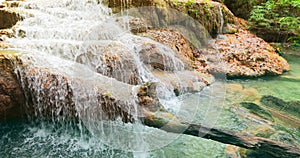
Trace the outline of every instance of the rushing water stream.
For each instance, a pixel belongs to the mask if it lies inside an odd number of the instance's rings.
[[[127,91],[134,93],[132,86],[114,81],[110,78],[99,75],[97,71],[105,75],[109,73],[108,65],[104,59],[104,52],[115,51],[122,52],[129,57],[131,64],[135,66],[138,75],[137,84],[150,81],[155,82],[160,82],[143,63],[139,53],[146,43],[152,43],[163,56],[162,64],[172,68],[174,72],[185,70],[183,64],[175,55],[172,49],[149,39],[132,35],[128,29],[124,29],[116,22],[109,9],[97,1],[68,0],[60,1],[49,1],[29,0],[21,4],[22,10],[27,13],[27,18],[18,24],[16,28],[16,37],[6,41],[14,47],[13,49],[22,52],[22,62],[31,64],[17,69],[20,74],[20,78],[23,82],[24,89],[31,89],[35,97],[33,101],[35,106],[34,119],[29,115],[29,121],[8,122],[1,125],[1,143],[3,147],[0,154],[6,157],[25,156],[36,157],[131,157],[147,157],[152,155],[171,156],[175,148],[160,149],[176,140],[181,140],[180,136],[144,126],[138,121],[132,124],[125,124],[119,119],[112,121],[105,120],[105,116],[96,105],[100,104],[97,98],[98,87],[105,87],[107,92],[117,96],[127,104],[133,117],[136,121],[138,114],[134,97],[124,95],[122,92]],[[162,85],[160,91],[163,96],[162,101],[165,107],[181,116],[192,119],[201,107],[181,106],[184,102],[189,100],[189,96],[178,98],[173,94],[172,87]],[[44,73],[37,72],[32,75],[32,70],[45,70],[59,74],[56,78],[58,84],[48,89],[53,96],[50,101],[58,108],[52,111],[50,120],[42,116],[49,107],[45,99]],[[219,83],[198,94],[189,105],[197,105],[202,101],[198,98],[203,98],[208,106],[213,103],[212,97],[218,101],[223,99],[224,93],[223,83]],[[64,101],[68,100],[67,85],[71,86],[73,95],[71,99],[74,103],[79,121],[68,121],[68,110],[64,105]],[[204,122],[208,121],[212,125],[216,120],[216,116],[208,117],[206,112],[218,110],[209,106],[201,113]],[[122,70],[115,73],[117,80],[127,83],[131,81],[126,77],[126,70]],[[204,140],[199,140],[198,147],[207,146]],[[26,77],[31,77],[27,86],[24,81]],[[127,66],[125,61],[121,62],[121,68]],[[67,83],[60,75],[67,77],[69,81]],[[219,105],[215,103],[215,107],[222,106],[221,100]],[[223,94],[218,97],[211,94]],[[209,152],[205,148],[202,153]],[[187,142],[191,139],[186,136]],[[63,116],[58,115],[63,112]],[[221,150],[219,154],[224,154]]]
[[[112,47],[114,51],[123,51],[130,54],[131,61],[137,66],[138,84],[150,81],[160,82],[142,62],[138,54],[141,50],[141,46],[145,43],[155,43],[166,59],[162,62],[170,67],[174,67],[175,71],[180,71],[184,69],[183,63],[175,57],[171,49],[151,40],[130,34],[128,30],[124,29],[117,24],[112,17],[109,9],[97,1],[71,0],[28,0],[21,5],[29,16],[17,26],[18,37],[7,40],[19,51],[29,52],[22,54],[28,58],[33,67],[54,71],[60,74],[83,81],[84,85],[72,82],[73,97],[80,122],[70,121],[36,119],[13,120],[0,124],[0,157],[138,157],[228,157],[231,152],[225,152],[226,148],[225,144],[199,138],[169,133],[156,129],[144,126],[138,121],[132,124],[125,124],[120,120],[112,121],[102,120],[95,111],[98,109],[93,106],[99,104],[96,98],[97,89],[95,85],[109,85],[113,83],[119,83],[112,85],[107,91],[122,95],[122,91],[134,92],[130,85],[119,82],[113,82],[111,78],[101,76],[95,72],[109,73],[101,54]],[[190,121],[199,122],[213,126],[239,131],[246,131],[258,125],[266,125],[258,120],[253,120],[239,116],[231,109],[232,105],[242,94],[237,93],[232,96],[226,95],[225,88],[226,84],[223,80],[217,82],[198,93],[184,95],[176,97],[167,86],[159,89],[165,93],[161,100],[167,109]],[[270,94],[288,100],[294,100],[299,99],[299,60],[296,56],[291,58],[292,71],[279,78],[244,81],[244,80],[231,81],[230,84],[241,84],[247,88],[255,88],[261,95]],[[42,96],[41,79],[42,74],[37,74],[33,77],[35,82],[30,83],[30,88],[35,90],[38,95]],[[123,96],[133,112],[134,118],[138,115],[134,97]],[[38,107],[37,118],[44,107],[43,98],[39,98],[35,101]],[[120,72],[118,81],[129,82],[128,78],[124,77],[126,72]],[[57,102],[56,105],[61,105],[60,101],[66,98],[57,98],[52,102]],[[299,141],[299,132],[290,134]],[[65,96],[58,89],[57,96]],[[292,90],[288,87],[298,87]],[[274,86],[274,84],[283,86],[282,87]],[[24,75],[30,73],[25,71]],[[57,117],[54,112],[53,117]],[[59,86],[55,88],[64,88]],[[59,83],[63,83],[62,79]]]

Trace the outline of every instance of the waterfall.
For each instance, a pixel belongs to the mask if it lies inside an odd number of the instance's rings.
[[[184,65],[175,55],[172,49],[149,39],[132,35],[129,30],[122,27],[117,23],[110,10],[97,0],[28,0],[19,4],[26,14],[26,18],[17,24],[15,37],[6,41],[15,49],[24,52],[21,56],[22,61],[28,65],[16,68],[23,85],[23,89],[31,90],[30,94],[25,94],[28,100],[32,99],[34,107],[34,116],[43,121],[50,117],[54,122],[65,121],[72,113],[76,113],[80,120],[78,125],[80,129],[86,128],[95,137],[103,143],[113,149],[136,152],[142,152],[154,149],[165,145],[165,143],[173,140],[178,136],[157,130],[148,133],[149,128],[142,125],[138,120],[137,99],[131,96],[123,96],[122,90],[135,94],[135,87],[130,85],[140,84],[146,82],[161,82],[151,73],[150,57],[145,54],[141,56],[145,50],[152,49],[152,44],[161,53],[162,63],[169,71],[179,71],[184,70]],[[106,100],[99,99],[97,86],[108,87],[104,93],[118,95],[124,100],[124,108],[128,108],[136,121],[131,124],[124,124],[121,118],[117,118],[113,121],[109,120],[99,105]],[[173,88],[161,85],[160,96],[168,96],[165,102],[166,107],[173,108],[180,107],[180,101],[174,97]],[[63,106],[67,102],[74,103],[76,111],[71,111],[72,107]],[[118,61],[111,61],[119,55],[127,57]],[[137,77],[133,79],[126,77],[135,71]],[[110,70],[112,64],[118,65],[119,69]],[[49,74],[40,72],[37,70],[46,70]],[[51,114],[45,114],[50,108]],[[117,82],[112,76],[122,82]],[[126,71],[126,67],[133,68]],[[56,75],[51,75],[53,71]]]
[[[222,10],[222,6],[220,4],[219,6],[220,20],[220,27],[218,33],[218,34],[222,34],[223,33],[224,19]]]
[[[161,148],[171,143],[179,137],[179,135],[170,133],[144,126],[139,119],[141,115],[138,105],[137,91],[139,85],[149,81],[159,83],[156,90],[158,98],[165,108],[177,115],[190,120],[197,114],[201,101],[199,96],[207,99],[202,101],[209,105],[213,105],[221,100],[223,95],[210,97],[210,91],[215,93],[215,87],[206,88],[203,94],[196,94],[191,101],[185,96],[176,97],[174,92],[175,86],[164,81],[154,73],[154,66],[159,67],[159,73],[166,73],[165,77],[181,86],[185,80],[181,80],[177,75],[189,77],[191,81],[197,80],[189,73],[185,74],[185,65],[171,48],[147,38],[131,34],[128,22],[120,23],[110,9],[103,5],[101,0],[28,0],[20,3],[21,7],[27,17],[16,25],[14,38],[6,39],[13,49],[22,52],[19,57],[23,64],[16,69],[27,97],[33,107],[28,107],[30,115],[42,122],[50,119],[53,123],[69,122],[66,126],[62,123],[65,128],[71,128],[75,125],[79,129],[83,144],[98,144],[101,151],[110,151],[107,153],[115,155],[111,152],[123,151],[136,157],[147,157],[147,152]],[[213,124],[218,113],[214,106],[211,109],[214,114],[214,118],[207,117],[208,122]],[[194,30],[204,28],[194,23],[188,29]],[[207,39],[207,33],[200,31],[200,38]],[[117,103],[106,98],[115,98],[116,95],[119,99]],[[115,113],[123,109],[130,114]],[[202,41],[193,39],[199,47]],[[86,131],[91,136],[86,143]],[[80,120],[68,120],[75,116]],[[183,102],[189,102],[189,105],[183,105]],[[191,17],[185,21],[191,22]],[[120,103],[120,107],[113,106]],[[153,12],[153,7],[148,10]],[[66,107],[66,102],[71,107]],[[126,1],[127,5],[132,1]]]

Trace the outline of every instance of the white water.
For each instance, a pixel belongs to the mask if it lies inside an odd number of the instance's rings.
[[[150,58],[146,58],[139,53],[153,44],[163,58],[160,63],[167,68],[172,67],[174,72],[184,70],[184,65],[174,54],[173,50],[152,40],[132,35],[129,30],[123,28],[116,22],[109,9],[96,1],[90,0],[28,0],[20,5],[27,14],[27,18],[16,26],[16,37],[7,40],[15,49],[29,52],[22,55],[22,60],[27,66],[19,68],[20,78],[24,80],[23,85],[32,90],[34,94],[27,94],[29,99],[31,95],[36,97],[33,101],[36,107],[35,115],[40,118],[53,104],[57,109],[52,110],[51,117],[54,122],[64,120],[70,115],[70,108],[63,106],[70,98],[75,104],[76,114],[81,120],[78,124],[78,128],[82,131],[86,128],[89,132],[99,143],[99,148],[106,150],[118,149],[133,152],[136,157],[147,157],[147,151],[160,148],[174,141],[179,136],[173,134],[143,126],[137,119],[139,115],[135,95],[123,95],[126,90],[127,94],[134,94],[134,87],[128,84],[132,80],[126,76],[137,71],[137,84],[148,82],[161,82],[153,75],[149,66]],[[130,111],[136,121],[134,124],[124,124],[120,118],[111,122],[99,106],[103,100],[97,98],[100,91],[108,95],[113,94],[119,97],[124,103],[124,108]],[[160,85],[158,92],[165,107],[182,117],[192,120],[199,107],[187,107],[192,111],[186,111],[182,105],[183,99],[174,97],[173,88]],[[110,61],[102,58],[118,56],[126,56],[115,63],[119,68],[110,72]],[[58,74],[50,80],[41,72],[32,72],[41,69]],[[212,124],[219,112],[212,111],[215,115],[211,117],[206,117],[208,122]],[[195,98],[190,105],[199,104],[199,99]],[[210,95],[214,88],[209,88],[206,95]],[[206,104],[211,104],[212,97],[206,96],[210,101]],[[55,80],[49,85],[45,87],[45,83]],[[82,142],[89,147],[98,143],[87,144]],[[38,135],[43,135],[43,131],[37,131]],[[97,87],[105,87],[105,90],[99,90]],[[72,98],[67,95],[72,90]],[[130,70],[123,70],[129,66]],[[67,80],[60,76],[66,76]],[[112,76],[121,82],[117,82]],[[60,117],[61,112],[65,115]],[[220,102],[216,96],[216,101]],[[28,82],[27,86],[24,81]]]
[[[221,5],[219,6],[220,20],[220,27],[218,33],[218,34],[222,34],[223,33],[224,19]]]
[[[140,57],[139,52],[145,48],[145,43],[156,45],[156,49],[161,52],[164,59],[160,62],[167,67],[171,67],[176,71],[182,71],[184,66],[180,60],[175,57],[172,49],[162,45],[149,39],[138,37],[130,34],[128,30],[121,28],[111,15],[111,10],[96,1],[86,0],[29,0],[20,4],[27,16],[25,20],[20,22],[16,28],[16,37],[6,40],[15,49],[27,52],[22,55],[22,61],[29,64],[24,67],[20,67],[15,71],[20,72],[20,77],[23,81],[24,89],[29,89],[33,92],[26,97],[34,96],[35,115],[43,120],[42,117],[54,105],[56,108],[52,110],[51,117],[53,121],[65,120],[71,113],[70,108],[63,105],[71,99],[75,104],[76,110],[76,114],[81,120],[79,124],[80,129],[87,128],[92,135],[100,139],[103,143],[116,149],[121,149],[127,151],[146,151],[163,146],[174,140],[177,136],[157,130],[148,133],[149,128],[144,126],[138,121],[133,124],[123,124],[120,118],[115,121],[108,121],[100,106],[102,100],[98,98],[99,89],[96,87],[106,87],[106,93],[113,94],[125,102],[124,108],[128,108],[132,113],[135,120],[137,120],[138,114],[137,105],[134,96],[124,96],[122,92],[127,91],[133,93],[131,86],[97,74],[99,72],[107,76],[114,75],[118,80],[129,83],[129,79],[126,76],[127,71],[122,69],[129,63],[133,65],[137,72],[138,76],[138,83],[151,82],[160,82],[150,71],[150,67],[144,64],[146,59]],[[119,56],[128,55],[128,61],[119,61],[120,69],[114,72],[115,74],[109,74],[108,63],[103,58],[107,55],[113,56],[115,52]],[[162,86],[163,95],[168,95],[171,99],[167,103],[172,104],[174,108],[180,107],[180,102],[177,98],[172,99],[175,95],[172,92],[172,86],[169,90]],[[41,69],[49,71],[55,74],[51,81],[48,75],[41,72],[33,72]],[[68,97],[69,91],[72,91],[72,98]],[[44,86],[48,81],[51,85]],[[64,77],[68,77],[67,81]],[[59,115],[63,113],[62,117]]]

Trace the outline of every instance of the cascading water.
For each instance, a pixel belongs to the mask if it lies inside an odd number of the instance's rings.
[[[20,4],[27,16],[16,28],[15,38],[11,38],[6,41],[15,49],[27,52],[21,55],[22,62],[27,64],[16,69],[23,83],[23,89],[30,89],[31,94],[26,94],[28,100],[33,99],[35,117],[44,122],[49,116],[53,122],[65,121],[74,113],[81,120],[72,122],[69,124],[77,124],[73,133],[66,132],[61,128],[56,129],[61,135],[52,134],[50,128],[35,129],[34,139],[44,138],[50,139],[54,147],[65,146],[66,150],[72,152],[74,149],[79,156],[90,156],[82,154],[91,152],[91,155],[98,155],[114,157],[120,155],[143,157],[148,156],[143,152],[160,148],[174,141],[177,135],[143,126],[138,119],[140,115],[136,95],[124,95],[136,93],[136,86],[131,86],[147,82],[161,82],[152,72],[151,64],[155,62],[151,57],[143,52],[154,49],[160,53],[162,69],[171,72],[184,71],[184,64],[175,55],[172,49],[149,39],[132,35],[129,30],[122,28],[112,15],[110,10],[98,1],[88,0],[29,0]],[[186,98],[177,98],[173,92],[173,86],[161,84],[157,91],[161,100],[165,107],[182,117],[193,120],[193,115],[199,111],[193,107],[188,107],[186,111],[181,102],[187,102]],[[99,93],[109,96],[113,95],[118,96],[123,103],[123,108],[129,111],[135,122],[124,124],[121,117],[116,117],[112,122],[100,105],[104,103],[106,98],[99,98]],[[214,87],[210,87],[202,94],[203,102],[210,102]],[[76,111],[72,111],[72,107],[65,107],[65,102],[71,102]],[[32,153],[47,155],[47,150],[40,152],[36,150]],[[193,102],[187,105],[193,105],[200,101],[196,97]],[[28,139],[24,143],[34,143],[33,139]],[[216,120],[214,118],[206,117],[208,122]],[[61,144],[54,141],[58,138],[62,138]],[[56,156],[60,154],[55,151],[49,156]],[[91,138],[85,135],[86,130],[93,137]],[[37,70],[45,70],[50,73],[42,73]],[[51,114],[44,116],[50,108]],[[218,95],[213,97],[218,100]],[[98,87],[106,87],[99,90]],[[211,111],[217,115],[217,111]],[[42,139],[36,142],[46,141]]]
[[[223,7],[219,6],[220,20],[220,27],[218,33],[221,34],[222,34],[223,30],[224,23],[224,19],[223,15],[222,8]]]

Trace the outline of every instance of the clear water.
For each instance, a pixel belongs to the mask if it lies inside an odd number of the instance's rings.
[[[1,146],[2,146],[0,151],[1,157],[75,157],[129,157],[194,157],[226,157],[224,150],[225,145],[211,141],[187,136],[182,136],[167,146],[157,150],[147,153],[135,153],[112,149],[102,144],[100,140],[92,137],[82,137],[80,130],[75,128],[68,130],[64,128],[57,126],[53,129],[53,124],[34,124],[19,120],[14,122],[1,123],[0,142]]]
[[[227,86],[228,89],[233,88],[232,85],[240,85],[245,92],[235,95],[230,94],[226,100],[229,100],[235,104],[238,102],[245,101],[256,102],[254,103],[260,104],[259,101],[260,97],[267,95],[271,95],[277,97],[286,101],[300,101],[300,57],[293,55],[285,55],[284,57],[288,60],[291,67],[291,71],[287,72],[280,76],[274,77],[265,77],[257,79],[245,80],[233,80],[228,82],[229,86]],[[300,120],[296,118],[291,115],[284,113],[283,115],[293,119],[291,120],[287,120],[280,118],[275,117],[275,122],[274,127],[278,133],[285,135],[281,138],[277,137],[278,138],[270,137],[273,139],[279,141],[285,141],[282,138],[292,139],[294,142],[294,144],[300,145],[300,137],[299,122]],[[253,124],[253,121],[246,121],[242,119],[241,122],[241,126],[238,126],[249,130],[257,128],[259,124]],[[289,122],[293,120],[295,122]]]
[[[159,148],[146,152],[133,152],[114,148],[108,145],[99,137],[91,134],[88,129],[74,122],[70,124],[49,122],[27,121],[27,119],[1,123],[0,127],[0,143],[1,147],[0,154],[4,157],[93,157],[180,157],[227,157],[232,154],[226,151],[227,145],[209,140],[183,135],[173,135],[177,139],[168,140]],[[183,104],[181,111],[178,115],[191,121],[209,124],[215,127],[237,131],[250,131],[259,126],[267,125],[251,117],[245,118],[239,115],[250,114],[244,109],[236,109],[231,107],[235,100],[231,98],[239,98],[241,94],[236,94],[236,96],[227,96],[226,102],[222,102],[218,105],[211,105],[210,102],[213,96],[211,93],[217,93],[220,86],[217,83],[211,87],[206,88],[203,92],[196,94],[190,94],[179,97]],[[280,133],[287,138],[292,138],[300,141],[299,131],[297,129],[284,127],[285,130],[279,129]],[[162,134],[172,135],[171,133],[167,133],[153,128],[146,127],[142,127],[143,130],[153,134],[152,137],[159,133]],[[268,81],[257,80],[256,84],[264,83]],[[129,137],[125,139],[132,139],[131,135],[122,135],[122,137]],[[196,111],[195,116],[190,116],[190,111]],[[119,141],[116,138],[111,140]],[[147,142],[149,146],[152,143]],[[150,142],[154,139],[151,137]],[[270,81],[270,85],[274,84]],[[152,145],[156,143],[154,140]],[[141,145],[141,142],[136,142]],[[237,83],[241,83],[239,80]],[[203,104],[198,104],[200,102]]]
[[[139,78],[138,83],[150,81],[161,82],[153,76],[148,67],[143,63],[141,58],[138,54],[146,43],[154,44],[163,57],[162,63],[168,67],[172,67],[174,72],[183,70],[183,63],[175,57],[172,49],[149,39],[131,35],[129,31],[119,26],[111,15],[110,9],[102,5],[101,1],[81,0],[65,0],[61,1],[53,0],[27,0],[20,5],[28,17],[17,25],[15,38],[7,39],[7,42],[12,45],[12,49],[23,52],[20,57],[27,66],[20,66],[15,70],[21,73],[20,78],[23,83],[24,89],[30,89],[34,94],[35,122],[30,115],[30,121],[19,120],[15,122],[2,123],[1,143],[3,147],[1,151],[1,157],[12,157],[16,156],[27,157],[157,157],[174,157],[178,155],[193,155],[192,153],[177,150],[173,145],[190,142],[194,138],[187,137],[181,138],[180,136],[144,126],[138,121],[132,124],[125,124],[119,119],[109,122],[102,111],[96,94],[101,91],[117,96],[125,103],[124,107],[130,110],[135,120],[138,115],[134,96],[128,94],[134,94],[134,86],[122,83],[127,81],[125,71],[120,71],[118,75],[121,82],[116,82],[113,78],[105,77],[107,64],[103,58],[106,51],[114,53],[114,51],[125,52],[132,64],[136,66]],[[189,96],[175,97],[170,88],[162,84],[159,89],[165,107],[176,114],[191,120],[200,109],[202,116],[208,118],[203,120],[213,124],[218,112],[211,119],[206,113],[210,111],[215,112],[217,106],[223,106],[214,103],[213,97],[216,101],[224,99],[224,88],[219,89],[218,86],[211,86],[201,93],[195,95],[193,101],[185,107],[182,103],[188,101]],[[64,106],[67,96],[66,85],[70,86],[73,93],[72,100],[75,104],[78,121],[68,121],[68,109]],[[197,138],[194,142],[198,142],[197,148],[202,148],[198,155],[204,153],[211,155],[223,155],[224,146],[219,143],[212,143],[212,146],[218,146],[219,153],[208,152],[206,142],[211,142]],[[45,70],[56,75],[58,85],[50,86],[45,86],[45,73],[34,70]],[[56,109],[51,111],[51,119],[43,118],[43,113],[49,108],[45,97],[51,97],[50,101],[55,105]],[[205,100],[207,108],[200,107],[200,96]],[[65,116],[57,116],[62,110]],[[53,95],[48,96],[45,89]],[[99,69],[103,76],[97,73]],[[96,87],[106,87],[102,90]],[[61,76],[68,77],[67,81]],[[121,61],[121,66],[126,63]],[[24,84],[27,79],[28,85]],[[190,149],[187,144],[186,149]],[[209,108],[210,104],[214,107]]]
[[[216,142],[190,136],[179,135],[165,132],[160,130],[144,126],[140,127],[132,132],[129,130],[133,127],[128,125],[127,133],[121,128],[125,129],[124,124],[119,124],[118,127],[121,138],[114,137],[110,141],[115,141],[118,145],[117,149],[111,146],[114,143],[106,143],[108,139],[104,139],[98,135],[90,132],[87,126],[80,125],[80,122],[68,121],[67,120],[60,122],[44,121],[40,122],[39,120],[33,121],[28,121],[24,120],[19,120],[1,123],[0,128],[0,145],[2,145],[0,153],[3,157],[13,157],[17,156],[26,157],[178,157],[226,157],[225,149],[226,145]],[[216,110],[221,111],[223,104],[215,105],[210,104],[211,97],[210,93],[217,92],[219,86],[216,82],[216,88],[212,87],[206,88],[203,92],[193,95],[181,96],[180,99],[184,104],[178,115],[191,121],[200,122],[212,125],[222,118],[218,117],[220,112],[215,113]],[[129,149],[124,147],[125,150],[119,149],[121,141],[124,140],[133,143],[132,139],[139,141],[134,144],[130,144],[133,146],[137,144],[142,148],[144,144],[148,148],[152,146],[153,150],[146,152],[132,152],[125,149]],[[137,139],[141,130],[148,136],[148,139]],[[195,111],[195,116],[190,116],[190,111]],[[160,142],[155,139],[162,139],[160,136],[165,136]],[[112,123],[108,125],[115,125],[116,127],[117,123]],[[192,119],[197,117],[197,121]],[[118,136],[114,134],[109,136]],[[214,113],[216,115],[208,115]],[[201,104],[198,102],[204,102]],[[156,143],[162,143],[161,145]]]
[[[275,77],[271,77],[260,79],[254,80],[240,81],[246,88],[251,87],[257,89],[258,92],[262,95],[272,95],[281,98],[285,100],[300,100],[300,87],[299,89],[300,83],[300,57],[298,56],[294,56],[288,55],[290,56],[286,56],[286,57],[289,62],[291,67],[291,71],[287,72],[281,76]]]
[[[32,65],[21,70],[25,75],[29,73],[31,69],[38,68],[45,69],[68,76],[72,80],[81,80],[83,84],[72,83],[72,88],[75,93],[73,99],[76,103],[80,121],[71,121],[62,119],[53,121],[29,120],[25,119],[2,123],[0,125],[0,157],[138,157],[226,157],[232,153],[225,152],[226,145],[212,141],[188,136],[172,134],[156,129],[144,126],[138,122],[134,124],[125,124],[119,120],[109,122],[101,119],[103,116],[93,112],[97,109],[94,105],[99,104],[95,97],[97,91],[94,87],[99,84],[112,86],[107,90],[113,94],[119,94],[124,90],[132,92],[132,86],[118,82],[112,82],[111,79],[96,73],[97,68],[104,68],[100,53],[112,45],[117,45],[119,49],[123,49],[131,55],[132,61],[139,67],[140,82],[157,80],[142,63],[136,53],[142,44],[153,41],[131,35],[128,30],[118,27],[112,18],[110,10],[97,1],[63,0],[57,1],[29,0],[22,4],[29,16],[17,28],[17,33],[25,31],[25,38],[20,35],[7,41],[17,49],[29,52],[23,54],[24,60],[28,58]],[[226,94],[224,82],[217,82],[213,85],[206,88],[200,93],[183,95],[176,99],[173,95],[164,94],[165,107],[177,115],[190,121],[199,122],[213,126],[238,131],[246,131],[263,123],[250,117],[245,119],[236,113],[249,114],[245,109],[235,109],[231,106],[241,94],[230,96]],[[286,77],[267,79],[243,81],[232,81],[238,84],[242,83],[245,87],[253,87],[262,94],[271,93],[282,98],[296,100],[299,88],[293,88],[291,94],[288,87],[298,87],[297,81],[299,66],[297,58],[291,58],[292,70]],[[43,74],[37,74],[32,76],[37,81],[30,84],[30,88],[35,90],[41,97],[37,100],[38,112],[44,111],[42,83],[40,79]],[[182,69],[182,63],[178,62],[170,49],[156,43],[168,58],[164,62],[172,66],[176,65],[178,71]],[[128,100],[128,108],[135,110],[134,98],[123,96],[124,100]],[[54,102],[59,106],[64,98],[54,98]],[[56,87],[62,89],[62,91],[57,91],[57,96],[62,96],[64,87]],[[120,81],[127,82],[122,76]],[[282,85],[282,88],[278,88],[275,84]],[[167,88],[160,91],[168,92]],[[119,83],[114,86],[110,83]],[[268,92],[263,88],[268,87]]]

